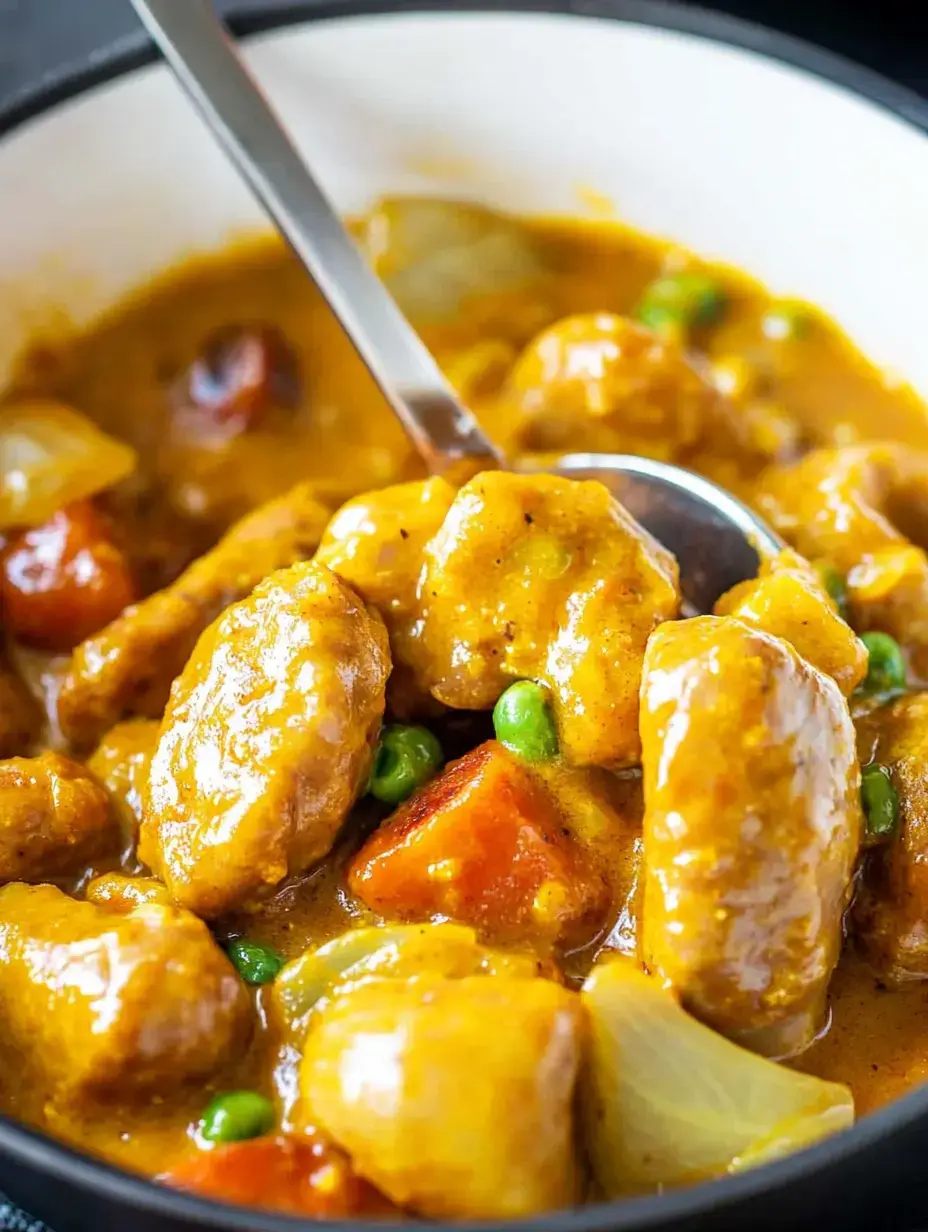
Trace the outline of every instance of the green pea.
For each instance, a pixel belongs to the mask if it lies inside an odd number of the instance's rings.
[[[546,690],[533,681],[524,680],[516,683],[505,690],[496,703],[493,713],[494,728],[497,738],[505,747],[529,761],[546,761],[558,756],[558,742],[553,714]]]
[[[861,774],[861,798],[868,836],[872,838],[887,838],[895,833],[899,820],[899,800],[898,795],[892,783],[889,770],[881,764],[875,763],[863,768]]]
[[[200,1136],[210,1142],[224,1143],[241,1141],[258,1137],[269,1132],[274,1126],[276,1118],[273,1103],[268,1099],[254,1091],[236,1091],[218,1095],[208,1104],[202,1116],[199,1128]]]
[[[676,274],[661,276],[645,288],[634,315],[642,323],[660,332],[672,321],[684,328],[709,325],[718,321],[726,308],[726,296],[717,281],[708,274],[697,271],[682,271]]]
[[[830,562],[822,560],[816,562],[815,566],[823,586],[835,604],[841,617],[846,620],[848,612],[846,578]]]
[[[433,733],[424,727],[395,724],[383,728],[375,754],[368,790],[376,798],[388,804],[398,804],[405,800],[440,769],[444,759],[441,745]]]
[[[861,633],[861,640],[867,648],[869,658],[867,674],[860,687],[863,692],[869,694],[884,694],[897,692],[906,688],[906,666],[902,652],[897,642],[890,635],[875,631]]]
[[[763,318],[762,328],[766,337],[774,341],[782,341],[802,339],[808,335],[811,329],[813,319],[807,305],[795,300],[783,300],[772,303]]]
[[[243,979],[249,984],[260,985],[272,982],[284,964],[283,957],[270,947],[244,938],[239,938],[230,942],[227,947],[229,957]]]

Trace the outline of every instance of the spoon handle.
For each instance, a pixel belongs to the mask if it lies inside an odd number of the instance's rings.
[[[132,0],[134,7],[175,76],[312,277],[431,472],[465,478],[479,470],[500,465],[500,454],[484,435],[473,415],[460,404],[428,351],[364,259],[243,62],[208,0]]]

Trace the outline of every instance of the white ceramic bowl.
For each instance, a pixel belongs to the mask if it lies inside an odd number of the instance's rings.
[[[809,298],[837,318],[870,356],[928,393],[928,356],[923,308],[928,280],[928,105],[872,75],[788,39],[727,19],[653,0],[584,0],[571,11],[455,11],[360,15],[364,1],[328,0],[323,4],[262,5],[249,23],[254,29],[301,16],[317,19],[266,31],[248,42],[248,60],[339,206],[357,211],[384,190],[454,194],[521,211],[585,213],[595,192],[624,220],[751,271],[777,292]],[[118,296],[173,261],[263,226],[262,216],[161,65],[125,73],[150,57],[140,41],[63,79],[45,83],[0,119],[0,260],[0,386],[15,351],[38,331],[89,321]],[[828,1215],[825,1226],[873,1225],[867,1197],[907,1184],[920,1157],[916,1132],[928,1109],[926,1091],[864,1121],[848,1134],[779,1165],[686,1193],[533,1221],[535,1229],[693,1227],[711,1210],[711,1227],[798,1228]],[[147,1229],[290,1227],[288,1220],[229,1212],[191,1198],[165,1194],[0,1122],[0,1185],[64,1231],[71,1226]]]

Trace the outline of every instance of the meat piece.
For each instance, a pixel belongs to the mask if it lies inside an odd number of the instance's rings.
[[[350,1154],[354,1167],[398,1204],[429,1218],[495,1219],[534,1214],[568,1206],[577,1196],[577,1171],[573,1144],[572,1099],[580,1052],[582,1022],[577,995],[544,979],[521,980],[497,976],[473,976],[460,979],[370,980],[339,993],[314,1017],[306,1040],[300,1071],[299,1119],[324,1130]]]
[[[345,1154],[313,1131],[299,1137],[282,1135],[220,1145],[209,1151],[198,1151],[159,1179],[170,1186],[226,1202],[315,1219],[361,1218],[399,1214],[395,1207],[372,1186],[357,1176]]]
[[[211,337],[173,391],[174,418],[181,432],[188,431],[193,438],[235,436],[252,428],[273,408],[297,409],[300,399],[300,377],[297,357],[282,333],[274,327],[235,325],[219,331]]]
[[[112,911],[125,912],[144,903],[157,903],[165,905],[172,905],[170,897],[163,883],[151,877],[131,876],[121,873],[111,872],[92,878],[85,889],[85,897],[87,901]]]
[[[514,678],[542,680],[551,690],[561,750],[573,764],[615,768],[636,762],[640,750],[637,723],[641,664],[648,636],[661,621],[675,617],[679,608],[678,574],[674,559],[649,536],[598,482],[578,482],[550,476],[487,472],[461,488],[441,528],[428,545],[420,585],[421,615],[410,650],[421,686],[446,705],[461,709],[489,709]]]
[[[0,652],[0,759],[27,754],[33,750],[43,728],[44,718],[40,707],[26,685],[3,654]]]
[[[513,445],[517,452],[561,453],[578,450],[630,453],[690,466],[707,454],[740,458],[755,471],[763,459],[757,454],[740,415],[709,380],[693,366],[681,344],[661,337],[628,318],[605,312],[566,317],[547,328],[526,347],[510,374],[504,397],[519,408],[520,418]]]
[[[302,872],[327,854],[344,819],[367,780],[383,713],[390,660],[386,630],[375,610],[366,608],[351,589],[326,567],[308,561],[271,575],[247,598],[232,606],[203,634],[173,690],[152,764],[138,855],[166,884],[175,902],[209,918],[237,908],[277,886],[286,876]]]
[[[858,723],[860,764],[876,761],[888,768],[899,799],[900,829],[890,842],[867,854],[861,887],[854,904],[853,928],[869,961],[886,981],[896,983],[928,977],[928,693],[909,694],[872,712]]]
[[[88,768],[107,789],[122,832],[125,862],[133,859],[143,812],[143,795],[147,787],[150,767],[160,730],[160,723],[154,720],[134,719],[118,724],[108,732],[86,764]]]
[[[641,724],[645,791],[643,953],[647,965],[677,991],[690,1011],[723,1033],[758,1052],[775,1056],[793,1054],[810,1043],[823,1023],[827,986],[842,943],[842,927],[862,832],[855,736],[846,703],[834,682],[801,659],[788,643],[729,617],[702,617],[662,626],[651,638],[643,672]]]
[[[336,513],[326,529],[315,558],[345,579],[367,603],[377,606],[388,628],[394,665],[388,689],[388,706],[399,718],[429,713],[429,701],[415,685],[414,654],[409,644],[418,616],[417,588],[424,561],[424,547],[440,527],[455,498],[455,488],[438,477],[392,486],[352,499]]]
[[[4,552],[0,572],[0,603],[4,628],[21,642],[44,649],[66,651],[116,618],[135,597],[135,586],[126,556],[116,545],[107,523],[88,500],[59,509],[47,523],[20,533]]]
[[[590,940],[602,923],[610,900],[606,883],[566,825],[565,818],[545,786],[522,761],[493,740],[454,763],[406,802],[364,845],[349,870],[349,887],[368,907],[387,918],[411,921],[444,918],[475,926],[488,940],[580,944]]]
[[[918,677],[928,677],[928,558],[923,545],[908,544],[899,524],[912,527],[920,521],[913,513],[914,493],[928,481],[928,459],[899,445],[870,442],[853,447],[816,450],[791,467],[771,467],[760,479],[753,499],[758,509],[797,550],[810,559],[823,558],[847,575],[847,594],[852,623],[858,631],[877,629],[893,635],[908,651]]]
[[[42,881],[76,875],[94,858],[115,852],[118,846],[118,830],[107,793],[82,766],[58,754],[47,752],[32,758],[13,758],[0,763],[0,881]]]
[[[78,747],[91,747],[115,723],[131,714],[160,719],[174,678],[178,676],[203,630],[230,604],[244,597],[268,574],[313,555],[330,513],[316,498],[311,484],[301,484],[281,497],[257,509],[237,523],[211,551],[191,564],[172,585],[131,607],[96,636],[78,646],[59,696],[58,718],[65,735]]]
[[[720,598],[715,607],[718,616],[731,615],[750,625],[788,641],[806,661],[834,679],[845,696],[849,696],[867,673],[868,655],[866,648],[839,614],[814,569],[795,552],[787,550],[763,564],[758,578],[741,583]]]
[[[231,964],[212,939],[207,926],[188,913],[149,903],[120,916],[90,903],[76,902],[55,887],[14,884],[0,890],[0,1053],[8,1064],[27,1067],[33,1084],[46,1093],[55,1105],[86,1108],[86,1100],[132,1100],[164,1097],[186,1082],[207,1080],[244,1050],[252,1026],[249,999]]]

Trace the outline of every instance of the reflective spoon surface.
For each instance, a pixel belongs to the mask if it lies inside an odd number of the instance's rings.
[[[472,413],[460,403],[429,352],[360,252],[238,53],[209,0],[132,0],[134,7],[184,90],[319,288],[430,471],[460,481],[482,470],[506,465],[498,448],[486,437]],[[546,471],[574,478],[593,478],[605,484],[651,534],[673,552],[679,562],[683,595],[692,609],[708,612],[721,593],[757,572],[760,557],[778,552],[782,542],[751,510],[718,486],[682,468],[629,455],[573,454],[561,458]]]

